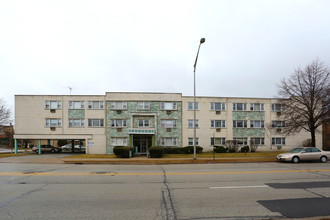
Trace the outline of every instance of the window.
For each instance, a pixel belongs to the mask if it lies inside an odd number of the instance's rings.
[[[285,138],[272,138],[272,145],[285,145]]]
[[[69,127],[84,127],[85,125],[84,119],[69,119]]]
[[[282,104],[272,104],[271,108],[272,106],[272,111],[281,112],[281,111],[285,111],[285,106]]]
[[[137,121],[139,122],[138,126],[141,127],[149,127],[150,125],[150,121],[148,120],[141,120]]]
[[[91,127],[104,127],[104,119],[88,119],[88,126]]]
[[[188,102],[188,110],[194,110],[194,102]],[[196,102],[196,110],[199,110],[199,104],[200,103]]]
[[[212,136],[211,141],[211,146],[225,146],[226,138],[222,137],[218,138],[213,138]]]
[[[123,137],[112,137],[111,140],[111,146],[128,146],[128,143],[127,138]]]
[[[110,105],[110,109],[115,110],[123,110],[127,109],[127,102],[111,102]]]
[[[55,119],[47,118],[46,121],[46,127],[61,127],[62,125],[62,119],[54,118]]]
[[[169,137],[171,138],[161,138],[161,146],[166,146],[170,147],[173,146],[177,146],[177,138],[173,138]]]
[[[255,120],[251,120],[250,123],[250,127],[253,128],[264,128],[264,121]]]
[[[247,104],[245,103],[233,103],[233,110],[236,111],[246,111],[247,109]]]
[[[136,109],[141,110],[149,110],[150,108],[150,102],[138,102],[138,108]]]
[[[104,101],[88,101],[88,109],[104,109]]]
[[[161,110],[177,110],[177,103],[175,102],[161,102],[160,106],[161,108]]]
[[[194,141],[193,143],[194,138],[188,138],[188,146],[194,146]],[[199,144],[199,140],[200,139],[196,138],[196,143],[197,147]]]
[[[250,110],[253,111],[264,111],[264,104],[256,103],[250,103]]]
[[[69,101],[69,109],[84,109],[84,101]]]
[[[215,102],[211,102],[211,108],[209,109],[217,111],[225,110],[226,108],[226,107],[225,103]]]
[[[236,128],[247,128],[247,120],[233,120],[233,127]]]
[[[241,138],[235,138],[234,136],[233,141],[234,139],[234,144],[238,146],[245,145],[247,145],[247,138],[246,137],[244,138],[245,137]]]
[[[127,120],[123,119],[112,119],[111,122],[111,127],[126,127],[127,125]]]
[[[251,145],[264,145],[264,138],[251,137],[250,140]]]
[[[188,128],[193,128],[193,122],[194,120],[193,119],[189,119],[188,122]],[[196,128],[200,127],[199,126],[199,120],[196,120]]]
[[[211,120],[211,128],[225,128],[226,127],[225,122],[225,120]]]
[[[285,127],[285,121],[272,121],[272,127],[278,128]]]
[[[51,101],[47,100],[46,102],[45,100],[45,108],[48,109],[61,109],[62,107],[62,102],[60,101]]]
[[[161,127],[164,128],[176,128],[177,126],[177,120],[161,120]]]

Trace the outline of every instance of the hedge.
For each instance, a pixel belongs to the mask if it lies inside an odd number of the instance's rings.
[[[243,146],[245,147],[241,147],[241,152],[245,152],[243,153],[249,152],[250,149],[249,146]]]
[[[149,149],[150,157],[153,158],[161,158],[163,155],[163,150],[165,150],[161,147],[152,147],[150,148]]]
[[[125,147],[117,146],[113,148],[113,151],[116,156],[122,158],[129,158],[130,153],[129,152],[131,151],[132,156],[134,152],[134,148],[132,147]]]
[[[215,146],[214,148],[214,152],[217,153],[225,153],[229,150],[225,147],[223,146]]]

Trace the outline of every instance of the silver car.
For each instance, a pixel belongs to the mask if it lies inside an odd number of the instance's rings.
[[[299,148],[295,148],[287,153],[285,153],[277,155],[277,159],[280,161],[290,161],[296,163],[298,163],[300,161],[319,161],[325,163],[330,156],[330,152],[321,150],[315,147],[301,147]]]
[[[40,148],[41,152],[46,152],[57,153],[61,152],[61,149],[59,148],[57,148],[51,145],[41,145]],[[38,153],[39,153],[39,148],[38,146],[34,146],[32,149],[33,152]]]

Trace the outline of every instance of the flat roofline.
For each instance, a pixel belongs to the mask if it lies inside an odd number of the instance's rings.
[[[216,98],[231,99],[279,99],[277,98],[268,98],[252,97],[227,97],[211,96],[196,96],[196,98]],[[194,98],[194,96],[181,96],[184,98]]]
[[[106,92],[106,94],[166,94],[181,95],[182,97],[182,93],[178,93],[162,92]]]

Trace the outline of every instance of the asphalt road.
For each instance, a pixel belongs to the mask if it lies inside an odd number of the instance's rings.
[[[302,163],[298,164],[284,163],[243,163],[192,165],[85,165],[51,164],[0,163],[0,220],[15,219],[133,219],[179,219],[183,220],[194,219],[260,219],[295,218],[319,216],[330,216],[330,163]]]

